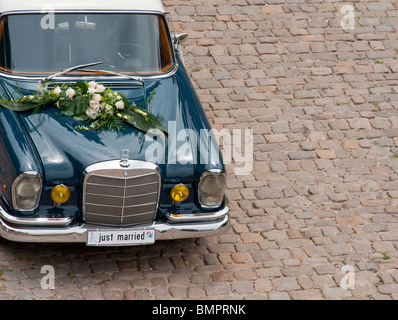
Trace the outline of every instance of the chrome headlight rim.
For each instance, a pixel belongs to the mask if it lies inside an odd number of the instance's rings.
[[[36,210],[39,206],[42,190],[42,179],[41,174],[35,171],[28,171],[19,175],[14,181],[12,185],[12,204],[14,209],[21,212],[30,212]],[[36,202],[34,207],[27,209],[18,207],[17,198],[18,196],[16,190],[17,187],[23,179],[28,178],[26,177],[33,178],[37,178],[39,179],[40,189],[38,193]]]
[[[198,201],[202,209],[210,210],[217,209],[223,204],[225,197],[225,187],[227,178],[226,173],[224,170],[220,169],[210,169],[203,173],[200,179],[200,181],[198,185]],[[215,205],[207,205],[202,203],[201,200],[201,188],[206,178],[211,175],[216,175],[223,176],[224,180],[224,192],[220,202]]]

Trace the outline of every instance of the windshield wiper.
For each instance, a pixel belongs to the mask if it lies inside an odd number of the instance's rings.
[[[142,86],[144,83],[144,82],[143,78],[135,76],[132,76],[116,72],[107,70],[98,70],[84,69],[80,69],[80,71],[87,72],[91,72],[106,73],[117,76],[125,77],[130,79],[136,81],[140,82]]]
[[[84,68],[95,66],[103,63],[103,61],[101,61],[97,62],[91,63],[79,65],[62,70],[62,71],[50,76],[45,78],[43,81],[47,81],[59,76],[61,76],[67,73],[78,70]]]

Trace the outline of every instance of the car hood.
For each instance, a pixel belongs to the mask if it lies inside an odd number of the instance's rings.
[[[194,167],[189,163],[183,166],[175,164],[166,164],[167,161],[158,161],[160,157],[153,158],[151,154],[147,152],[149,146],[154,143],[154,139],[149,137],[145,133],[125,124],[119,131],[106,129],[97,131],[80,131],[75,129],[76,126],[87,124],[75,120],[71,117],[63,116],[56,107],[48,107],[35,114],[29,112],[19,113],[20,117],[26,128],[41,158],[45,173],[46,185],[55,185],[60,183],[74,185],[80,183],[84,169],[95,163],[112,160],[121,159],[121,151],[127,149],[131,151],[131,159],[153,162],[160,166],[164,182],[171,182],[184,180],[190,182],[194,174]],[[124,95],[130,100],[135,102],[137,106],[143,106],[144,97],[152,96],[151,107],[153,113],[162,116],[164,120],[163,125],[169,132],[166,140],[167,150],[176,149],[168,141],[175,140],[174,134],[187,127],[184,106],[180,97],[177,81],[175,77],[164,78],[166,79],[146,81],[144,87],[125,86],[113,84],[111,89]],[[174,126],[170,132],[170,123]]]

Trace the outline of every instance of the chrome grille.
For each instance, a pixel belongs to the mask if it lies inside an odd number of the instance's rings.
[[[86,169],[86,176],[84,182],[83,205],[83,210],[84,218],[87,223],[101,225],[120,227],[125,227],[152,223],[155,217],[158,206],[160,187],[160,174],[157,166],[149,163],[137,161],[130,161],[130,165],[128,169],[121,168],[118,161],[112,161],[101,164],[95,165]]]

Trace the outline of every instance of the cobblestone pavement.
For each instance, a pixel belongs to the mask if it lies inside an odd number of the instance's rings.
[[[109,248],[88,248],[83,245],[42,245],[13,243],[0,240],[0,298],[7,299],[295,299],[398,299],[398,73],[398,7],[396,1],[362,1],[342,2],[330,0],[169,0],[164,2],[170,11],[177,32],[189,32],[189,38],[184,44],[186,65],[213,126],[218,129],[254,129],[254,169],[250,175],[235,176],[236,164],[228,166],[228,195],[231,202],[232,227],[226,235],[200,239],[159,242],[149,247]],[[55,290],[41,289],[41,267],[48,264],[55,268]],[[343,29],[341,22],[347,23],[352,14],[356,17],[354,29]],[[355,10],[350,13],[342,5],[351,5]]]

